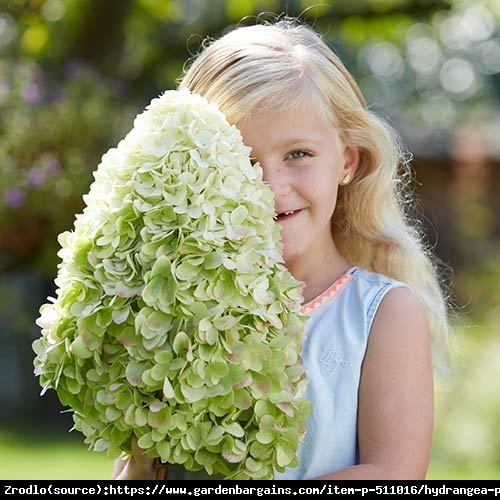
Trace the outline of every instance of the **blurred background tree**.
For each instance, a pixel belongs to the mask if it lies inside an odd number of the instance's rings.
[[[39,333],[34,324],[40,304],[52,293],[57,261],[57,234],[71,227],[75,213],[82,211],[82,194],[87,192],[100,157],[132,128],[133,118],[156,95],[175,86],[187,61],[197,53],[204,38],[215,38],[237,24],[251,24],[284,12],[313,25],[353,72],[372,108],[395,127],[414,156],[415,190],[423,203],[410,214],[426,233],[428,242],[442,260],[443,275],[458,312],[456,319],[459,342],[453,343],[457,352],[453,375],[438,383],[438,426],[430,477],[472,477],[500,477],[500,432],[496,430],[500,409],[495,393],[500,345],[496,336],[500,314],[499,204],[500,114],[500,2],[493,0],[106,0],[0,0],[0,339],[2,346],[0,353],[0,425],[10,433],[0,434],[0,449],[22,450],[15,426],[58,428],[57,439],[71,426],[69,414],[59,415],[60,407],[53,394],[41,398],[32,371],[31,342]],[[7,468],[9,460],[0,465],[6,478],[15,474]]]

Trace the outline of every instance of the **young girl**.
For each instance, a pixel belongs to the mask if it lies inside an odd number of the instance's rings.
[[[303,343],[303,357],[307,369],[309,398],[314,410],[308,421],[306,437],[300,447],[298,467],[276,475],[275,479],[424,479],[427,470],[433,430],[433,386],[431,349],[434,355],[434,365],[439,367],[446,352],[448,326],[445,303],[431,261],[422,247],[417,230],[408,225],[403,208],[403,176],[398,177],[398,169],[404,167],[401,152],[390,128],[370,111],[356,83],[337,57],[312,29],[285,19],[276,23],[237,28],[205,48],[186,73],[180,85],[216,103],[230,122],[237,126],[274,193],[276,219],[281,228],[286,266],[297,279],[305,282],[303,313],[310,315]],[[153,463],[135,444],[133,456],[116,462],[115,478],[158,478]],[[169,466],[168,479],[203,477],[199,474],[186,473],[180,466]]]

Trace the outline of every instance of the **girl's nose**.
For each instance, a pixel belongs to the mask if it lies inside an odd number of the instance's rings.
[[[286,174],[286,170],[282,166],[278,166],[270,164],[270,161],[266,163],[260,163],[263,170],[263,181],[268,184],[276,196],[280,196],[288,194],[291,190],[290,181]]]

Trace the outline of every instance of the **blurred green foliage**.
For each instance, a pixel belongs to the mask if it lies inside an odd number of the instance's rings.
[[[439,409],[437,421],[440,425],[437,430],[433,453],[436,462],[446,464],[448,468],[461,467],[473,468],[482,463],[487,467],[493,465],[500,468],[498,420],[500,416],[500,404],[497,396],[498,390],[497,383],[500,373],[498,362],[500,351],[500,342],[486,335],[482,343],[467,341],[467,351],[464,362],[467,366],[462,367],[453,379],[444,384],[438,395]]]
[[[124,91],[119,82],[106,81],[92,68],[76,61],[69,61],[65,66],[63,83],[55,84],[37,62],[17,63],[3,61],[0,65],[0,72],[10,76],[8,96],[0,103],[0,162],[1,166],[0,187],[4,202],[0,211],[0,250],[13,261],[29,262],[39,266],[48,274],[53,273],[58,234],[72,225],[74,214],[82,210],[82,193],[86,192],[92,179],[92,172],[99,160],[102,150],[124,133],[123,121],[130,122],[133,113],[130,105],[122,101]]]

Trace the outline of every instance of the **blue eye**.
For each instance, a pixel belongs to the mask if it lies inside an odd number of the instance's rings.
[[[304,150],[293,150],[295,151],[291,151],[288,155],[288,158],[295,159],[301,159],[311,155],[308,151]]]

